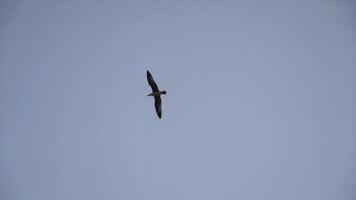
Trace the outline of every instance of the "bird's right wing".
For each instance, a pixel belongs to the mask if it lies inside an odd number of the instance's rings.
[[[161,99],[160,96],[156,96],[154,97],[155,99],[155,109],[157,114],[160,119],[161,119],[162,113],[161,103]]]
[[[153,78],[150,72],[147,70],[147,80],[149,84],[152,89],[153,92],[159,91],[158,87]]]

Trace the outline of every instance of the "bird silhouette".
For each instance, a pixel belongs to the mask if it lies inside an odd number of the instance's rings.
[[[161,120],[162,112],[161,102],[161,98],[160,96],[164,94],[165,95],[166,95],[166,91],[161,91],[159,90],[157,85],[154,80],[153,77],[149,71],[147,69],[147,80],[149,84],[152,89],[152,92],[146,96],[153,96],[155,100],[155,109],[158,116]]]

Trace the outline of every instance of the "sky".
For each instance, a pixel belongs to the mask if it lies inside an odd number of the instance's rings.
[[[352,200],[356,198],[356,109],[355,105],[356,49],[356,1],[291,1],[198,1],[34,1],[20,1],[1,0],[0,5],[0,200],[92,200],[97,199],[120,200],[237,200]],[[151,91],[146,79],[146,70],[150,70],[160,89],[168,91],[162,98],[163,119],[158,119],[154,109],[154,99],[146,96]]]

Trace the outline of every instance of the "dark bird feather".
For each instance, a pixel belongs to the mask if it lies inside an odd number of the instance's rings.
[[[147,69],[147,80],[151,88],[153,93],[158,92],[159,94],[160,95],[154,95],[155,103],[155,109],[158,116],[161,120],[162,113],[161,100],[160,94],[167,94],[166,93],[166,91],[159,91],[158,87],[153,78],[153,77],[149,71]]]
[[[155,99],[155,109],[157,114],[160,119],[161,119],[162,113],[161,103],[161,99],[160,96],[156,96],[154,97]]]
[[[159,91],[158,87],[153,78],[150,72],[147,70],[147,80],[149,84],[152,89],[153,92],[155,92]]]

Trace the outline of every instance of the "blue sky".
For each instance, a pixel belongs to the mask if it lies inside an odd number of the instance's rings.
[[[259,200],[263,199],[348,200],[356,199],[356,118],[355,97],[356,57],[356,3],[351,1],[117,1],[0,1],[0,197],[5,200],[86,199],[170,199],[177,200],[236,199]],[[155,114],[152,97],[145,97],[150,92],[145,73],[149,68],[160,88],[168,92],[163,98],[163,115],[160,121]]]

